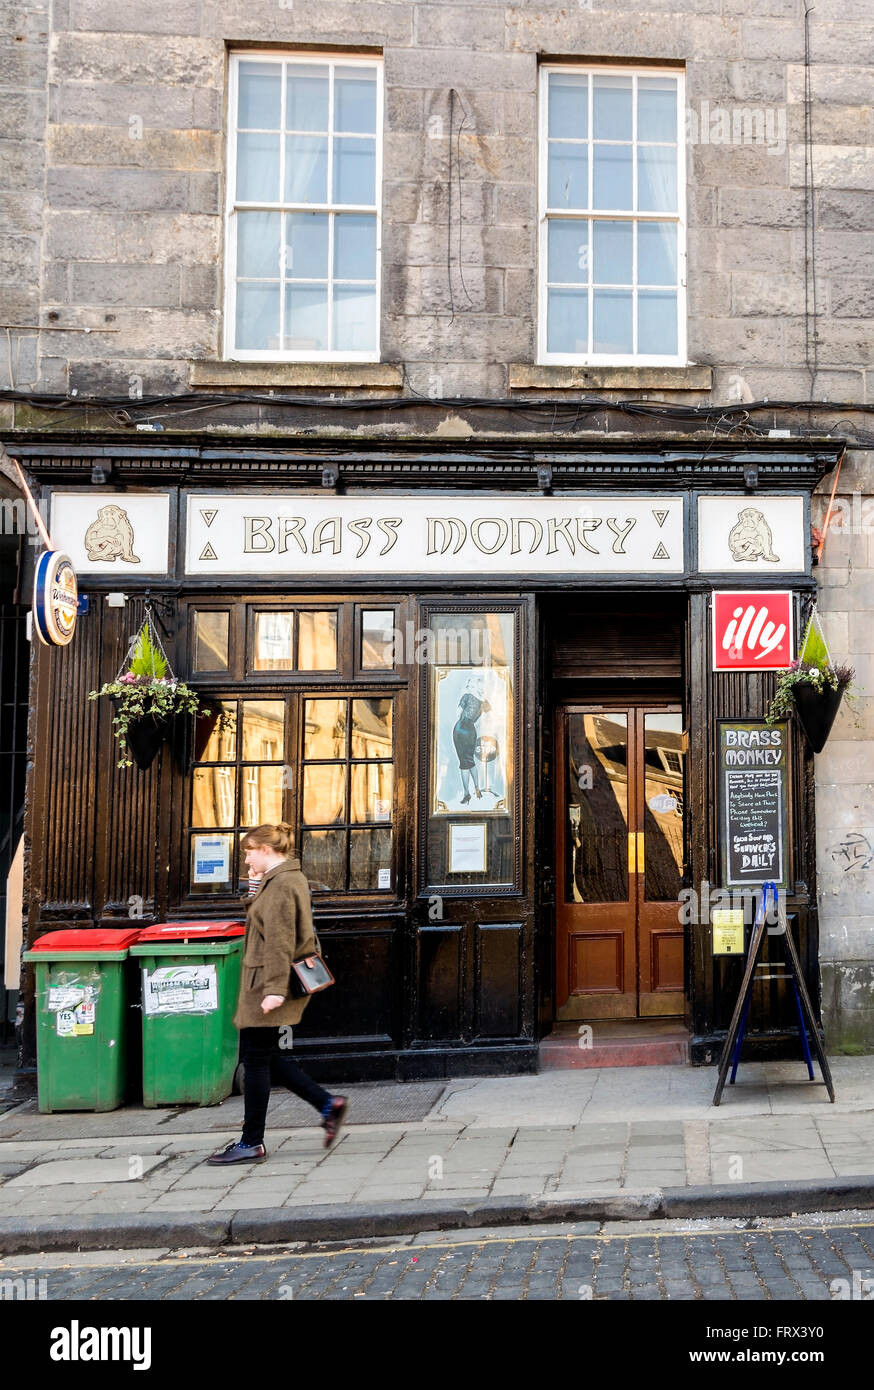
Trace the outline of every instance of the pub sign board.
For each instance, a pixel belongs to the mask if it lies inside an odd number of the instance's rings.
[[[794,659],[793,596],[789,590],[775,591],[732,591],[714,592],[712,606],[713,648],[713,670],[718,671],[785,670]]]
[[[769,726],[763,721],[719,720],[719,811],[722,884],[727,888],[761,885],[772,880],[779,889],[788,890],[789,861],[788,848],[789,725],[785,722]]]

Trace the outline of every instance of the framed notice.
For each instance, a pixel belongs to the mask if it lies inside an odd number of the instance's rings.
[[[714,910],[712,914],[712,955],[735,955],[742,956],[744,952],[745,926],[745,915],[743,909],[732,909],[728,910]]]
[[[719,720],[719,807],[722,884],[727,888],[760,885],[771,880],[781,889],[787,889],[789,877],[789,814],[788,799],[789,777],[788,723],[769,726],[763,721],[739,721]]]
[[[449,873],[484,873],[487,867],[486,846],[487,827],[484,822],[468,824],[449,824]]]

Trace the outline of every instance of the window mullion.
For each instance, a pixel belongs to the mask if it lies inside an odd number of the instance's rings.
[[[334,169],[335,81],[336,65],[330,62],[329,69],[328,149],[327,177],[328,181],[327,196],[330,210],[328,214],[328,255],[326,301],[328,352],[334,352],[333,309],[333,268],[335,207],[334,184]]]
[[[279,270],[280,274],[279,336],[278,351],[282,353],[286,341],[285,322],[286,280],[288,271],[287,258],[287,219],[284,209],[280,214]],[[287,64],[283,61],[280,65],[280,95],[279,190],[280,205],[284,208],[286,189],[285,167],[287,110]]]

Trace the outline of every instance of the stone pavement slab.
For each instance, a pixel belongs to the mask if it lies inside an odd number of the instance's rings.
[[[418,1089],[416,1119],[374,1123],[373,1095],[382,1090],[385,1113],[401,1113],[391,1094],[404,1086],[348,1086],[351,1118],[329,1151],[317,1126],[281,1123],[286,1098],[276,1095],[270,1107],[266,1162],[214,1169],[204,1163],[210,1152],[238,1134],[240,1100],[208,1111],[209,1129],[192,1124],[207,1112],[128,1109],[94,1115],[40,1115],[26,1108],[0,1117],[0,1244],[23,1218],[71,1223],[135,1215],[168,1221],[215,1220],[223,1242],[236,1212],[282,1211],[286,1223],[305,1210],[321,1213],[325,1223],[346,1230],[336,1212],[407,1213],[427,1210],[430,1229],[438,1211],[461,1211],[467,1221],[473,1208],[528,1210],[532,1203],[551,1203],[557,1220],[568,1203],[639,1217],[687,1195],[692,1209],[707,1211],[707,1202],[748,1211],[758,1189],[787,1203],[796,1189],[808,1203],[820,1192],[825,1210],[835,1192],[866,1192],[865,1179],[874,1184],[874,1058],[834,1058],[837,1105],[829,1105],[824,1086],[806,1081],[801,1063],[747,1065],[721,1107],[711,1106],[716,1070],[682,1067],[595,1069],[506,1078],[465,1078]],[[781,1105],[789,1093],[803,1095],[805,1103],[792,1113]],[[57,1158],[60,1122],[70,1131],[63,1141],[64,1160]],[[156,1244],[168,1244],[161,1224],[157,1233]]]

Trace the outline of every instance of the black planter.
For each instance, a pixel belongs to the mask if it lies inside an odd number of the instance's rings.
[[[169,731],[170,721],[165,718],[159,718],[153,715],[148,715],[128,726],[126,738],[130,754],[136,766],[141,770],[147,770],[153,762]]]
[[[800,684],[793,686],[792,691],[800,721],[809,745],[814,753],[820,753],[824,747],[838,712],[844,693],[843,687],[835,690],[828,686],[820,692],[810,684]]]

